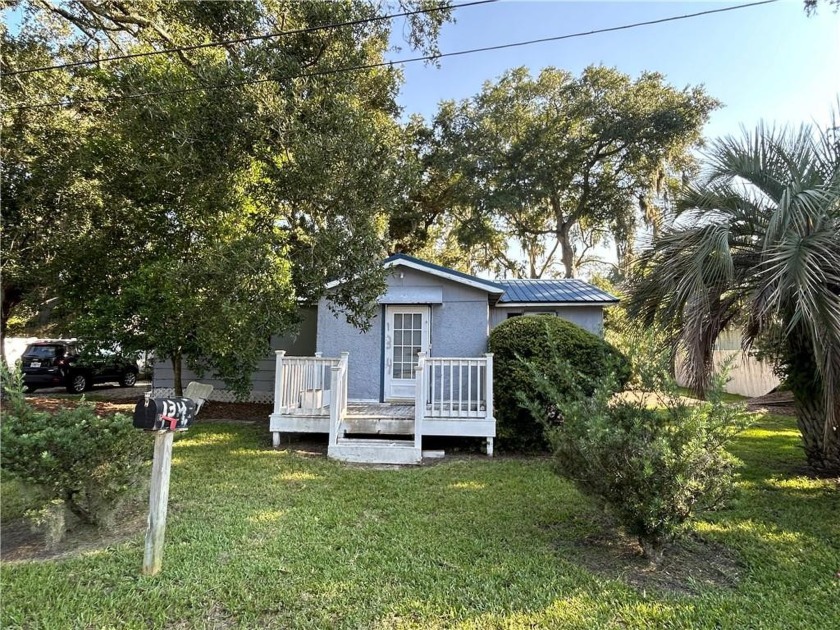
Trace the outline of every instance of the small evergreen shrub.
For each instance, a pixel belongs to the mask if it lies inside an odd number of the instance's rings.
[[[630,376],[629,364],[620,352],[599,337],[568,321],[553,315],[513,317],[500,324],[491,333],[489,339],[489,351],[494,353],[494,398],[499,448],[509,450],[544,450],[548,448],[541,420],[551,402],[543,398],[541,391],[536,387],[535,374],[553,381],[569,366],[581,375],[581,379],[588,383],[611,372],[616,375],[616,385],[621,388]],[[542,412],[536,415],[522,405],[519,398],[524,395],[529,400],[539,403]]]
[[[535,375],[540,398],[523,401],[536,413],[543,408],[544,397],[554,402],[553,416],[544,418],[547,437],[553,449],[556,472],[573,481],[581,492],[603,502],[627,531],[638,538],[646,557],[656,564],[661,560],[664,545],[679,535],[699,510],[717,507],[731,491],[734,461],[724,447],[747,423],[743,408],[722,403],[723,377],[719,376],[706,404],[693,404],[680,398],[673,383],[662,373],[655,375],[657,389],[645,388],[615,396],[615,376],[601,377],[585,392],[578,375],[569,368],[559,381]],[[657,371],[648,367],[637,370],[637,376],[646,379]]]
[[[152,447],[148,437],[132,427],[131,419],[122,414],[102,417],[96,415],[93,405],[83,402],[74,408],[51,413],[37,410],[27,403],[17,380],[6,373],[3,386],[3,420],[0,429],[0,464],[4,472],[41,489],[45,507],[59,501],[85,522],[106,527],[111,526],[117,513],[126,503],[138,497],[144,489]]]

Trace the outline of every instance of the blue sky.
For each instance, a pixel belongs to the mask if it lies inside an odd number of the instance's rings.
[[[807,17],[799,0],[786,0],[777,3],[635,29],[499,51],[441,59],[439,68],[418,63],[403,65],[405,80],[399,99],[406,116],[415,112],[431,118],[440,100],[465,98],[476,94],[485,80],[493,80],[509,68],[524,65],[534,72],[551,65],[577,73],[590,64],[605,64],[634,76],[645,70],[662,72],[675,87],[703,84],[711,95],[724,102],[725,107],[714,113],[705,131],[709,137],[739,132],[741,123],[751,129],[761,120],[780,123],[823,122],[840,94],[840,15],[823,6],[817,16]],[[439,45],[443,52],[572,33],[731,6],[744,2],[577,2],[504,0],[494,4],[473,6],[456,11],[456,23],[445,25]],[[407,48],[392,54],[392,59],[413,55]]]

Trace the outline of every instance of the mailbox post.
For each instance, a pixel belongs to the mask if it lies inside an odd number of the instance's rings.
[[[161,569],[168,500],[172,447],[175,431],[186,431],[195,418],[195,402],[186,398],[144,398],[139,400],[135,408],[133,424],[136,428],[155,433],[154,455],[150,489],[150,502],[144,552],[143,575],[156,575]]]

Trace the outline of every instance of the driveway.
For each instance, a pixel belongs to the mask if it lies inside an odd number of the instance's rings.
[[[88,398],[106,398],[109,400],[132,400],[141,396],[151,388],[151,382],[147,381],[139,381],[132,387],[123,387],[113,384],[97,384],[83,394],[84,395]],[[69,398],[80,398],[82,394],[67,394],[65,387],[54,387],[50,388],[37,389],[34,393],[26,394],[27,397],[55,397],[58,395]]]

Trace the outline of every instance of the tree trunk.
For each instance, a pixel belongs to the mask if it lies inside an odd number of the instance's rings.
[[[173,367],[173,378],[174,394],[179,397],[183,396],[182,377],[182,357],[180,351],[177,351],[171,359]]]
[[[662,539],[658,537],[639,536],[639,542],[643,551],[643,556],[649,560],[652,564],[657,565],[661,563],[663,556],[663,551],[664,545]]]
[[[802,396],[803,392],[794,391],[797,411],[797,424],[801,434],[806,457],[809,466],[820,476],[840,476],[840,431],[836,428],[826,430],[826,412],[821,396]]]
[[[562,260],[565,270],[565,278],[572,278],[576,276],[574,248],[570,238],[571,225],[567,223],[561,226],[557,233],[557,237],[560,242],[561,254]]]
[[[631,241],[623,241],[617,238],[615,244],[616,249],[617,263],[617,268],[621,278],[625,278],[629,277],[632,264],[635,258],[634,255],[633,245]]]
[[[787,353],[783,360],[787,374],[787,382],[795,398],[797,413],[797,423],[803,442],[803,446],[808,464],[818,476],[840,476],[840,427],[828,426],[828,415],[826,406],[824,386],[807,335],[800,330],[795,330],[788,338]],[[835,401],[836,418],[840,413],[840,401]]]

